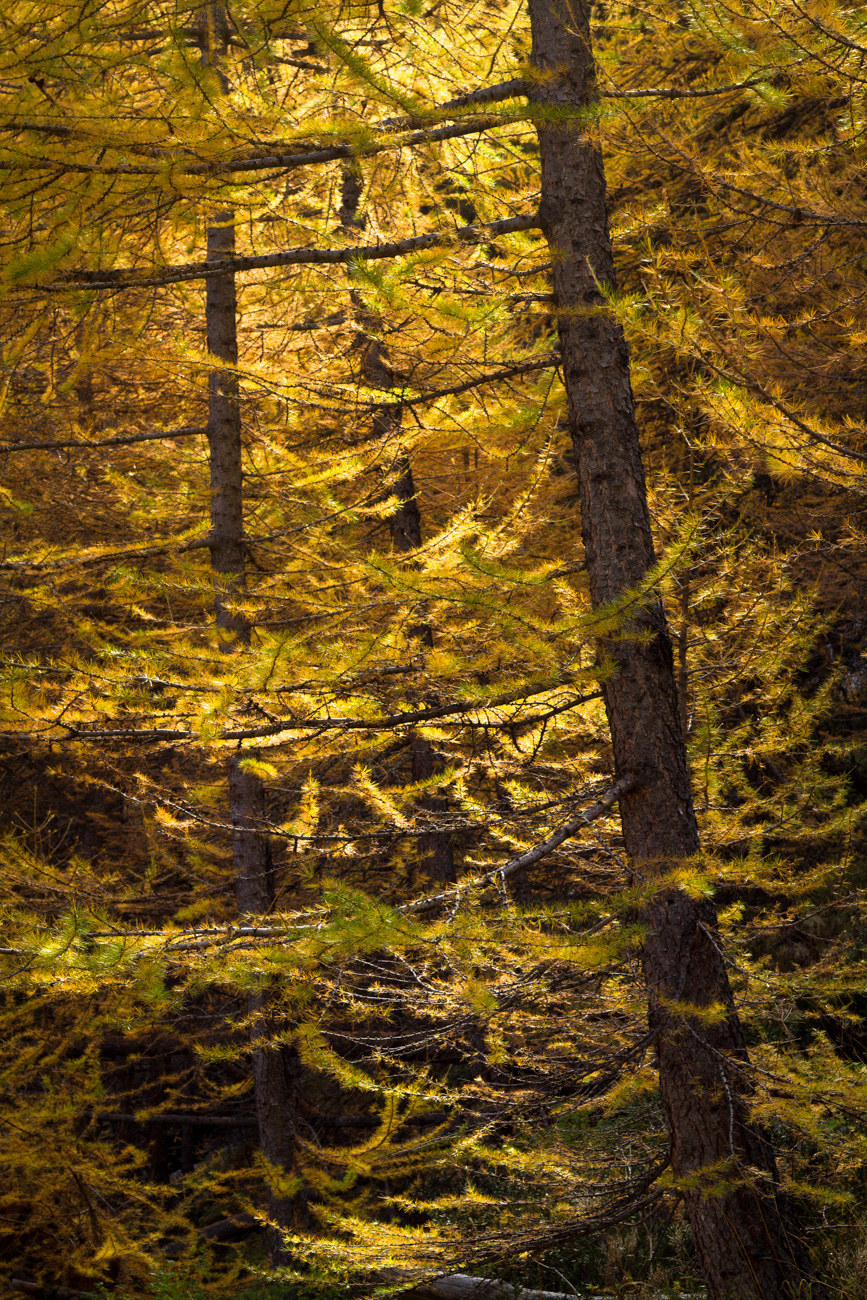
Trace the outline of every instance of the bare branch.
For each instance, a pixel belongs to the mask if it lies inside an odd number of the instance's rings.
[[[193,162],[176,157],[175,171],[185,176],[214,176],[267,171],[287,172],[302,167],[350,158],[364,157],[394,149],[399,149],[480,133],[504,124],[512,124],[515,119],[496,115],[466,119],[444,126],[415,130],[402,136],[364,145],[342,144],[301,152],[275,152],[253,157]],[[164,165],[121,163],[116,164],[61,162],[27,159],[21,169],[86,174],[158,176],[163,175]]]
[[[612,88],[600,91],[601,98],[640,99],[649,98],[673,100],[678,99],[703,98],[732,93],[768,83],[769,77],[755,77],[748,80],[716,86],[693,88],[665,87],[653,87],[628,89]]]
[[[131,445],[148,441],[174,439],[207,434],[207,426],[190,426],[171,430],[123,435],[92,441],[77,439],[68,439],[0,444],[0,454],[28,451],[49,451],[73,448],[80,450],[102,449],[108,447]]]
[[[523,868],[533,865],[549,854],[587,825],[608,813],[621,796],[637,786],[636,778],[629,775],[619,779],[591,808],[566,822],[541,843],[504,865],[478,878],[472,883],[476,886],[502,881]],[[453,900],[461,888],[458,887],[398,909],[405,914],[418,914],[441,907],[444,903]]]
[[[508,99],[527,95],[531,83],[527,80],[522,78],[512,78],[501,83],[477,89],[458,96],[446,102],[434,111],[439,112],[445,112],[453,109],[487,103],[501,102]]]
[[[316,730],[379,731],[420,724],[460,713],[469,713],[516,703],[566,684],[570,680],[567,676],[559,683],[537,684],[484,701],[464,701],[449,705],[392,714],[379,719],[343,718],[326,718],[283,719],[257,727],[232,729],[221,733],[220,739],[226,741],[264,738],[300,730]],[[69,739],[98,742],[108,739],[172,740],[193,739],[199,734],[191,730],[153,728],[145,730],[130,728],[88,731],[69,726],[65,728]],[[576,697],[571,702],[573,706],[601,698],[599,691]]]
[[[92,271],[68,271],[60,281],[44,287],[51,291],[67,290],[73,286],[95,289],[122,289],[134,287],[153,287],[206,278],[214,275],[294,265],[315,264],[329,265],[350,263],[356,261],[390,259],[425,249],[461,242],[470,243],[483,242],[502,235],[540,228],[538,214],[532,213],[501,220],[436,231],[398,241],[336,249],[323,249],[312,246],[296,248],[265,255],[218,259],[169,267],[155,274],[143,274],[132,268]]]

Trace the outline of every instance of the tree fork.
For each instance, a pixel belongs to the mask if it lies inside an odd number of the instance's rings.
[[[671,644],[661,603],[653,599],[629,619],[629,639],[608,639],[600,649],[618,668],[602,685],[618,774],[633,773],[635,785],[620,796],[623,837],[637,880],[660,883],[645,909],[644,971],[648,987],[650,1026],[656,1031],[659,1077],[669,1130],[672,1173],[681,1183],[700,1261],[712,1300],[780,1299],[806,1293],[806,1264],[791,1206],[782,1198],[770,1143],[748,1114],[748,1058],[717,934],[715,907],[665,883],[668,870],[699,853],[700,846],[680,719]],[[541,158],[540,224],[550,247],[562,361],[578,475],[583,541],[593,607],[605,606],[637,586],[655,561],[625,336],[599,288],[615,288],[603,160],[586,118],[598,98],[588,9],[581,0],[529,0],[533,65],[542,75],[532,85]],[[688,1006],[723,1009],[713,1024],[689,1013]]]

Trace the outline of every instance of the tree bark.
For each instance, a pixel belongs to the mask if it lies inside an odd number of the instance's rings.
[[[211,557],[216,583],[215,610],[217,627],[225,631],[221,649],[228,654],[249,643],[250,627],[242,614],[232,609],[232,601],[244,590],[246,569],[243,508],[244,502],[240,407],[239,402],[236,285],[233,271],[210,276],[206,283],[206,320],[208,353],[221,363],[209,372],[208,438],[210,475]],[[273,1048],[268,1045],[271,1029],[268,993],[250,993],[247,998],[247,1013],[251,1020],[252,1070],[260,1147],[267,1162],[284,1176],[291,1173],[295,1163],[295,1096],[298,1072],[298,1057],[292,1048]],[[239,915],[252,916],[270,913],[276,901],[270,843],[260,829],[265,819],[265,793],[261,779],[243,769],[237,756],[229,761],[228,777],[234,884]],[[224,6],[210,3],[202,13],[202,62],[215,69],[225,92],[228,88],[222,66],[228,49],[228,23]],[[285,1257],[281,1231],[295,1226],[297,1201],[275,1189],[269,1179],[269,1216],[278,1228],[269,1232],[269,1250],[276,1263]],[[233,256],[235,249],[234,212],[225,210],[215,213],[207,229],[207,257],[209,261]]]
[[[792,1211],[781,1195],[772,1151],[764,1132],[748,1117],[748,1058],[718,938],[714,907],[664,883],[670,868],[697,855],[700,848],[680,716],[671,644],[661,604],[654,598],[630,613],[621,636],[602,643],[600,656],[617,667],[602,685],[618,777],[633,775],[637,784],[619,799],[625,843],[638,882],[660,879],[645,912],[644,970],[648,988],[650,1025],[656,1032],[660,1084],[669,1129],[672,1171],[683,1191],[701,1265],[712,1299],[806,1295],[805,1266]],[[542,177],[540,222],[550,247],[562,361],[578,473],[583,543],[593,607],[603,607],[636,587],[655,561],[626,344],[621,328],[599,289],[615,285],[602,154],[587,124],[597,93],[587,0],[529,0],[534,66],[542,75],[531,84],[530,97],[536,106]],[[688,1010],[720,1007],[720,1018],[711,1024]]]
[[[237,375],[236,290],[234,273],[228,272],[210,276],[206,282],[206,319],[208,352],[227,364],[209,372],[208,436],[211,502],[211,527],[210,552],[217,583],[216,610],[217,625],[228,632],[226,644],[228,649],[238,640],[248,640],[249,632],[242,617],[230,609],[231,598],[243,590],[246,566],[243,533],[243,486],[239,392]],[[235,247],[234,213],[229,210],[216,212],[207,229],[207,259],[216,260],[233,254]]]
[[[396,444],[395,477],[392,492],[399,503],[388,520],[393,547],[398,552],[407,553],[418,549],[422,543],[421,515],[409,456],[400,442],[402,411],[400,403],[384,402],[374,410],[373,431],[375,437],[384,441],[393,438]],[[432,831],[418,838],[418,855],[427,875],[434,882],[444,884],[455,883],[456,877],[451,834]],[[389,391],[394,385],[394,374],[381,341],[362,327],[357,342],[362,352],[360,376],[367,387]],[[355,168],[345,168],[343,176],[339,214],[344,227],[359,227],[358,208],[362,191],[361,177]],[[415,782],[427,780],[437,771],[437,757],[430,741],[414,730],[411,739],[412,776]],[[381,322],[372,318],[357,292],[350,289],[350,295],[361,325],[375,330]],[[421,806],[435,815],[447,811],[449,803],[443,798],[427,792],[420,801]],[[433,647],[432,628],[426,623],[415,625],[412,631],[420,643],[428,647]]]

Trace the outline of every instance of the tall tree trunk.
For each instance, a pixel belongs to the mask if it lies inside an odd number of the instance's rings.
[[[587,125],[586,111],[597,99],[587,0],[529,0],[534,66],[542,74],[533,86],[542,169],[541,224],[550,247],[562,360],[578,472],[583,542],[593,606],[604,606],[636,586],[655,561],[625,339],[599,288],[615,284],[602,154]],[[748,1116],[747,1055],[716,930],[715,908],[661,882],[647,907],[644,958],[651,1026],[656,1032],[659,1076],[669,1130],[672,1172],[682,1187],[709,1293],[713,1299],[805,1295],[803,1254],[789,1207],[781,1195],[772,1151],[764,1133]],[[600,650],[617,668],[602,684],[618,776],[633,774],[638,783],[620,802],[624,840],[638,881],[652,880],[700,850],[680,717],[671,644],[661,605],[654,599],[629,618],[629,638],[608,640]],[[721,1007],[721,1017],[711,1024],[690,1012],[689,1007]],[[584,110],[584,125],[567,113]]]
[[[217,583],[216,614],[217,625],[226,632],[224,648],[231,650],[236,643],[250,640],[244,617],[231,610],[232,597],[243,592],[245,576],[245,552],[243,534],[243,486],[240,412],[237,373],[236,287],[234,273],[227,272],[209,276],[206,281],[206,316],[208,352],[227,366],[213,369],[209,375],[208,442],[209,447],[211,535],[210,552]],[[207,229],[207,260],[219,260],[235,254],[234,213],[229,210],[215,213]]]
[[[245,583],[245,560],[241,426],[237,370],[237,304],[234,272],[228,271],[209,276],[206,281],[206,319],[208,352],[223,364],[209,373],[208,437],[210,476],[211,561],[216,583],[215,609],[217,626],[224,632],[223,651],[229,654],[250,640],[250,629],[244,616],[231,608],[233,599],[242,593]],[[246,1011],[251,1019],[252,1068],[260,1147],[274,1173],[269,1181],[269,1215],[278,1228],[269,1233],[270,1254],[276,1262],[284,1256],[281,1229],[294,1227],[297,1203],[274,1186],[293,1170],[298,1059],[292,1048],[269,1048],[268,994],[248,994]],[[273,908],[275,896],[270,844],[261,829],[265,816],[264,786],[257,776],[244,770],[238,757],[230,759],[228,777],[235,895],[240,916],[263,915]],[[225,91],[227,86],[222,66],[228,47],[228,23],[224,6],[212,3],[202,12],[202,62],[215,68]],[[225,209],[214,214],[207,229],[207,260],[214,261],[235,255],[234,212]]]
[[[402,554],[417,550],[422,544],[421,516],[410,459],[400,440],[402,409],[398,402],[384,402],[375,408],[372,425],[374,436],[385,441],[394,440],[396,453],[395,474],[392,492],[398,503],[388,522],[394,549]],[[380,322],[370,312],[354,288],[349,294],[362,328],[356,341],[361,351],[360,378],[371,389],[388,390],[393,387],[395,377],[382,344],[371,331],[378,329]],[[456,877],[451,836],[445,832],[431,831],[418,838],[418,854],[425,871],[432,881],[444,884],[456,882]],[[362,189],[360,174],[353,168],[345,168],[343,176],[339,214],[343,227],[359,227],[358,210]],[[430,741],[413,730],[411,741],[412,780],[418,782],[430,779],[437,772],[437,757]],[[421,806],[434,815],[445,813],[449,807],[446,799],[428,792],[421,799]],[[424,622],[411,629],[422,645],[433,647],[432,628]]]

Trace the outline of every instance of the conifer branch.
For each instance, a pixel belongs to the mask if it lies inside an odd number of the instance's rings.
[[[427,722],[455,714],[506,706],[555,689],[569,681],[565,679],[560,683],[535,684],[529,687],[484,701],[464,701],[449,705],[392,714],[380,719],[344,718],[320,718],[284,719],[258,727],[231,729],[221,733],[220,740],[235,741],[266,738],[298,730],[314,730],[318,732],[333,730],[362,731],[380,731]],[[101,741],[107,739],[173,740],[194,739],[198,733],[191,730],[157,728],[142,730],[132,728],[87,731],[62,723],[70,739]],[[594,692],[586,695],[575,697],[569,707],[601,698],[601,692]],[[18,736],[23,733],[7,733]]]
[[[867,453],[856,449],[848,448],[827,437],[800,417],[790,406],[774,396],[755,378],[745,373],[733,373],[725,368],[717,365],[708,357],[702,354],[702,360],[712,370],[722,378],[730,382],[743,385],[750,391],[778,411],[812,441],[822,445],[846,458],[860,462],[867,462]],[[863,434],[863,430],[852,430],[856,433]]]
[[[559,354],[555,352],[544,357],[520,363],[478,376],[458,384],[424,392],[414,397],[401,400],[403,406],[412,406],[432,402],[446,396],[458,395],[483,385],[514,377],[537,370],[556,367],[560,361]]]
[[[281,174],[298,168],[341,160],[372,156],[389,150],[409,148],[480,133],[498,126],[514,124],[515,119],[494,115],[468,119],[443,126],[415,130],[404,136],[362,145],[344,144],[300,152],[276,153],[224,161],[188,162],[178,159],[174,170],[185,177],[200,176],[204,177],[275,171]],[[26,167],[55,172],[70,172],[78,174],[160,176],[164,174],[165,166],[123,163],[106,165],[99,163],[54,162],[27,159]]]
[[[173,552],[179,554],[197,550],[208,549],[212,544],[210,535],[185,542],[174,539],[167,539],[163,542],[149,545],[127,547],[120,550],[102,551],[94,555],[87,555],[60,562],[15,560],[0,562],[0,571],[14,572],[22,574],[41,572],[61,572],[76,568],[87,568],[101,564],[137,559]],[[261,542],[270,538],[250,538],[247,543]]]
[[[638,783],[634,776],[628,775],[617,780],[591,808],[581,812],[557,829],[545,840],[506,864],[476,879],[473,884],[478,886],[496,882],[504,882],[509,876],[536,863],[548,855],[584,827],[608,813],[622,795],[635,788]],[[406,914],[420,914],[442,906],[445,902],[452,901],[462,888],[458,887],[397,909]]]
[[[255,1115],[210,1115],[203,1113],[158,1113],[141,1117],[129,1112],[103,1112],[98,1115],[98,1119],[113,1123],[152,1124],[169,1127],[232,1128],[254,1128],[258,1125]],[[380,1121],[376,1115],[309,1113],[312,1120],[318,1123],[339,1129],[376,1128]],[[422,1126],[439,1125],[449,1118],[449,1113],[444,1111],[434,1111],[412,1116],[410,1122]]]
[[[405,389],[384,390],[380,400],[354,401],[351,406],[379,409],[386,403],[407,407],[426,404],[447,396],[458,395],[489,383],[493,383],[537,370],[556,367],[560,361],[559,353],[555,352],[539,358],[514,364],[469,379],[457,384],[424,391],[413,396],[404,396]],[[325,394],[334,386],[323,383],[312,387]]]
[[[385,825],[369,831],[353,831],[349,833],[298,833],[263,818],[256,827],[272,838],[293,842],[296,850],[300,841],[307,847],[401,839],[422,838],[438,830],[451,835],[462,832],[501,831],[506,824],[512,823],[521,817],[535,815],[566,803],[570,797],[565,796],[541,805],[516,809],[507,814],[499,814],[488,820],[451,821],[441,816],[434,821],[418,825]],[[144,806],[149,803],[169,810],[202,827],[221,832],[232,832],[231,823],[203,815],[190,805],[164,796],[151,799],[142,798],[103,781],[102,788],[118,795],[132,803]],[[270,932],[247,928],[233,930],[234,934],[244,937],[257,937]],[[140,906],[143,900],[121,899],[104,900],[117,906]],[[135,930],[137,936],[155,936],[163,932]],[[104,933],[93,937],[109,937]],[[7,950],[16,953],[24,950]]]
[[[164,1112],[140,1117],[134,1113],[124,1112],[102,1112],[97,1115],[98,1120],[114,1123],[129,1123],[139,1125],[152,1124],[170,1126],[178,1126],[228,1128],[256,1127],[257,1123],[255,1116],[209,1115],[202,1113],[181,1114]]]
[[[624,1180],[618,1185],[593,1189],[598,1193],[615,1193],[607,1205],[599,1210],[552,1226],[524,1232],[496,1233],[474,1239],[469,1257],[475,1262],[501,1263],[505,1258],[513,1259],[517,1252],[537,1252],[584,1237],[594,1236],[617,1224],[629,1219],[658,1203],[662,1194],[654,1185],[669,1165],[669,1157],[664,1157],[636,1177]],[[485,1300],[551,1300],[559,1293],[526,1291],[494,1278],[479,1278],[451,1272],[430,1282],[419,1282],[408,1295],[419,1300]],[[398,1284],[403,1278],[410,1282],[404,1271],[393,1269],[381,1275],[381,1280]],[[612,1300],[611,1297],[572,1295],[561,1300]],[[448,1242],[438,1242],[440,1259]]]
[[[638,786],[638,780],[630,775],[616,781],[593,805],[565,823],[538,845],[502,866],[436,894],[395,908],[398,914],[408,916],[422,915],[457,900],[471,888],[478,889],[496,883],[500,885],[516,872],[541,860],[582,829],[607,814],[622,795]],[[235,946],[250,946],[250,941],[275,939],[300,930],[319,927],[328,911],[324,907],[295,916],[295,923],[250,925],[238,924],[210,927],[196,927],[170,936],[165,947],[166,952],[175,953],[197,951],[228,944]],[[160,930],[137,930],[128,932],[131,938],[160,937],[166,932]],[[117,937],[117,931],[95,931],[89,937],[112,939]],[[309,838],[334,840],[343,837],[331,836]],[[407,828],[401,828],[400,835],[410,834]],[[370,838],[361,834],[352,837],[356,839]],[[268,827],[270,835],[276,828]]]
[[[68,449],[84,451],[133,445],[150,441],[170,440],[207,434],[207,426],[189,426],[176,429],[116,436],[97,440],[65,439],[0,444],[0,455],[31,451],[44,452]],[[559,357],[556,353],[536,360],[516,363],[453,385],[427,391],[408,397],[396,393],[392,395],[395,403],[404,406],[414,406],[436,401],[445,396],[459,395],[478,387],[542,369],[550,368],[559,364]],[[365,403],[354,402],[353,406],[364,405],[377,409],[383,402],[369,401]]]
[[[626,89],[614,86],[599,91],[602,98],[630,99],[651,98],[672,100],[677,99],[706,98],[728,94],[766,84],[770,78],[757,76],[746,80],[715,86],[693,88],[671,87],[643,87]],[[489,103],[499,102],[528,95],[534,83],[529,79],[517,77],[488,87],[483,87],[456,97],[443,104],[431,112],[447,112],[455,109]]]
[[[528,94],[531,83],[528,79],[517,77],[489,86],[479,88],[453,98],[437,108],[432,112],[445,112],[454,109],[472,106],[479,104],[500,102]]]
[[[794,224],[824,228],[850,228],[859,229],[867,227],[867,217],[862,218],[835,216],[829,213],[824,214],[795,204],[788,204],[772,199],[727,179],[716,171],[702,170],[688,151],[675,143],[669,136],[659,131],[660,138],[682,162],[684,171],[694,176],[712,193],[714,185],[771,211],[778,211],[786,214]],[[730,210],[743,214],[741,210],[734,208]]]
[[[769,78],[759,76],[744,81],[717,86],[690,88],[673,87],[621,88],[615,87],[605,90],[600,90],[600,96],[604,98],[623,99],[639,99],[650,98],[670,100],[704,98],[728,94],[762,85],[767,85]]]
[[[207,426],[189,426],[176,429],[119,436],[90,441],[78,439],[66,439],[0,444],[0,454],[6,454],[27,451],[49,451],[66,449],[93,450],[110,447],[131,445],[149,441],[174,439],[207,434]]]
[[[757,76],[743,81],[714,86],[694,88],[672,87],[643,87],[626,89],[614,86],[599,91],[601,98],[633,98],[682,99],[713,97],[752,88],[767,83],[769,78]],[[496,103],[528,95],[534,83],[528,78],[515,77],[493,85],[479,88],[456,97],[431,110],[431,114],[444,113],[456,109],[484,104]],[[380,124],[384,126],[399,126],[398,119]]]
[[[495,221],[472,224],[447,230],[435,231],[397,241],[337,249],[324,249],[313,246],[296,248],[265,255],[217,259],[180,265],[155,274],[140,275],[134,267],[100,271],[68,271],[60,281],[44,287],[50,291],[66,291],[74,285],[92,289],[122,289],[136,287],[148,288],[206,278],[221,274],[305,264],[326,265],[343,264],[359,260],[379,260],[400,257],[414,252],[458,242],[473,243],[486,241],[498,236],[540,228],[538,214],[532,213]]]

